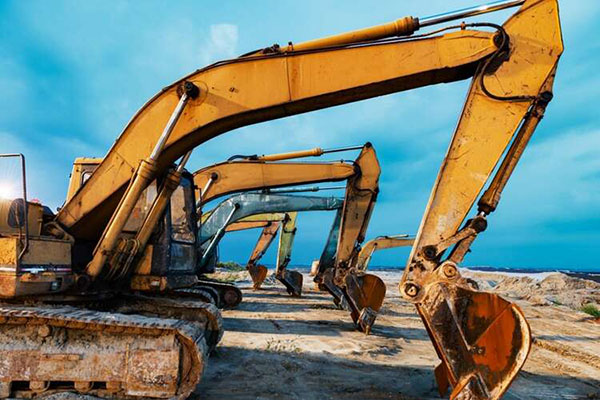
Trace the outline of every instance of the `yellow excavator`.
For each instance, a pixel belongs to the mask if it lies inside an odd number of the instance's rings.
[[[377,237],[368,241],[362,246],[358,255],[354,260],[356,264],[352,267],[358,272],[363,272],[367,270],[372,256],[376,251],[395,248],[412,246],[414,243],[414,237],[404,234],[400,235],[384,236]]]
[[[173,298],[159,294],[179,286],[194,287],[191,274],[174,275],[176,269],[139,268],[149,263],[148,241],[167,211],[188,210],[184,166],[194,148],[216,136],[243,126],[425,86],[473,78],[463,111],[436,180],[399,288],[403,296],[416,306],[441,361],[435,375],[442,394],[452,385],[451,399],[499,399],[526,361],[531,343],[529,326],[517,306],[492,293],[479,292],[464,284],[457,267],[479,233],[486,229],[488,215],[496,209],[502,191],[550,102],[557,64],[563,49],[557,0],[505,0],[482,6],[427,18],[406,17],[383,25],[301,43],[272,46],[202,68],[164,88],[136,113],[93,173],[55,216],[43,214],[28,234],[29,212],[41,214],[22,197],[6,220],[7,230],[0,239],[2,266],[0,296],[8,302],[0,307],[0,343],[4,357],[0,366],[0,397],[23,397],[50,391],[73,390],[109,397],[185,398],[200,378],[209,316],[193,309],[201,304],[188,297],[194,307],[181,307],[182,297]],[[125,229],[144,191],[155,184],[157,195],[136,232],[125,236]],[[502,25],[485,22],[445,24],[509,7],[519,7]],[[190,239],[188,226],[175,216],[170,220],[178,245]],[[345,289],[345,265],[337,264],[336,283]],[[478,214],[462,225],[475,201],[478,205]],[[442,23],[442,28],[422,33],[416,32]],[[102,299],[118,290],[119,295],[107,302]],[[477,199],[489,179],[488,189]],[[162,263],[159,253],[152,261]]]
[[[369,142],[362,146],[354,146],[323,150],[319,148],[280,154],[257,156],[234,156],[227,161],[203,168],[193,173],[198,196],[197,213],[201,213],[202,205],[224,194],[260,189],[269,189],[293,185],[347,180],[341,228],[338,242],[339,250],[337,258],[347,264],[357,253],[359,244],[363,241],[378,190],[378,180],[380,173],[380,168],[374,148]],[[363,309],[378,306],[369,302],[374,297],[362,291],[361,285],[364,279],[371,281],[371,276],[358,280],[354,280],[353,291],[349,292],[354,299],[351,303],[357,305],[352,318],[357,322]],[[351,163],[342,161],[328,162],[302,162],[289,160],[309,156],[316,157],[326,154],[362,149],[355,161]],[[247,266],[255,287],[260,287],[267,274],[267,268],[250,263]],[[285,280],[286,288],[290,284],[296,294],[300,292],[302,282],[300,274],[288,274],[290,279]],[[372,276],[372,290],[385,294],[385,287],[382,281]],[[200,273],[210,272],[209,267],[215,263],[200,266]],[[327,286],[334,290],[332,280]],[[345,269],[342,274],[347,274],[351,269]]]

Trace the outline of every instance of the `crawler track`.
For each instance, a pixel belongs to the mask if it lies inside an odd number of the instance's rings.
[[[30,398],[45,394],[67,391],[89,394],[106,398],[144,398],[185,399],[194,389],[202,376],[210,346],[214,347],[222,335],[221,319],[218,311],[213,319],[205,317],[213,314],[214,306],[207,304],[203,315],[194,320],[97,311],[69,306],[41,306],[33,307],[0,305],[0,398]],[[168,299],[157,299],[154,304],[140,298],[133,302],[128,302],[128,307],[135,310],[140,303],[150,307],[175,302]],[[174,306],[171,310],[193,305],[185,303]]]

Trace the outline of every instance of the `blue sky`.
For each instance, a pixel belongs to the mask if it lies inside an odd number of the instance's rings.
[[[56,208],[65,197],[72,160],[79,156],[103,156],[135,111],[163,86],[208,63],[276,43],[296,42],[388,21],[405,15],[424,16],[477,4],[482,0],[345,2],[339,1],[232,1],[210,2],[186,1],[3,1],[0,9],[0,152],[22,152],[27,156],[29,194]],[[553,101],[505,192],[498,211],[489,217],[489,229],[479,237],[464,264],[515,267],[582,268],[600,269],[596,251],[600,242],[600,119],[597,102],[600,91],[600,28],[600,3],[596,0],[562,0],[561,12],[566,50],[559,67]],[[232,153],[269,153],[321,146],[334,147],[372,141],[382,162],[381,194],[367,236],[416,232],[433,181],[456,123],[468,85],[467,81],[402,93],[240,129],[212,140],[196,150],[189,166],[194,169],[228,158]],[[307,263],[318,257],[334,214],[314,213],[300,216],[293,263]],[[232,234],[221,245],[222,258],[245,261],[259,231]],[[374,265],[405,265],[407,250],[390,250],[376,254]],[[507,13],[484,18],[501,23]],[[273,262],[275,253],[271,250],[265,261]]]

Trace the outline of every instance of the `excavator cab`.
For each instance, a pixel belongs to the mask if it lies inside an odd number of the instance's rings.
[[[183,172],[178,188],[173,192],[161,222],[147,246],[135,271],[131,284],[132,288],[136,290],[143,290],[175,288],[179,287],[185,281],[189,281],[192,285],[195,281],[195,268],[197,261],[195,226],[197,222],[194,204],[194,188],[192,175]],[[148,192],[148,196],[142,196],[132,215],[123,230],[123,235],[134,235],[139,229],[154,198]],[[156,186],[151,184],[146,191],[156,193]]]
[[[126,221],[121,232],[119,244],[112,259],[112,264],[120,267],[105,271],[104,279],[112,283],[116,282],[133,290],[145,292],[176,292],[184,290],[186,295],[192,294],[207,302],[216,304],[220,307],[233,307],[241,302],[241,293],[235,286],[213,281],[199,281],[195,269],[198,262],[196,226],[199,220],[195,205],[195,188],[193,176],[183,169],[170,194],[162,197],[166,205],[154,224],[146,224],[154,204],[161,195],[161,190],[169,178],[169,174],[151,182],[141,194]],[[102,160],[97,158],[77,158],[74,163],[71,175],[67,201],[83,187]],[[137,237],[146,225],[150,225],[149,240],[140,252]],[[90,261],[85,258],[77,263],[82,265]],[[134,252],[137,256],[131,257]]]
[[[135,290],[142,290],[161,291],[176,287],[187,281],[192,285],[195,281],[194,267],[197,261],[195,248],[196,242],[196,232],[194,228],[197,222],[194,204],[195,199],[193,177],[188,172],[183,172],[178,185],[171,195],[164,213],[149,242],[136,265],[135,269],[132,273],[131,288]],[[163,180],[157,179],[148,185],[136,203],[123,228],[121,235],[121,239],[131,239],[139,232],[157,196]],[[102,158],[91,158],[81,157],[74,160],[67,196],[67,201],[75,195],[91,176],[101,162]],[[114,280],[116,276],[107,278]]]

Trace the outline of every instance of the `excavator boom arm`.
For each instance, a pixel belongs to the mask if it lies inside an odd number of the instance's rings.
[[[191,149],[220,134],[242,126],[433,84],[465,79],[473,75],[478,65],[497,50],[491,32],[468,30],[415,40],[400,40],[331,49],[319,49],[240,58],[218,63],[202,69],[165,88],[145,105],[132,119],[86,184],[66,203],[57,216],[58,222],[77,238],[94,239],[99,237],[98,226],[105,226],[141,160],[151,154],[162,133],[160,127],[165,127],[179,101],[179,96],[184,82],[192,82],[199,90],[198,96],[189,99],[156,162],[158,171],[162,171]]]
[[[326,182],[335,182],[345,180],[352,176],[356,173],[353,165],[345,162],[320,162],[316,163],[290,162],[271,163],[262,161],[238,161],[221,163],[198,170],[194,174],[194,182],[197,188],[199,206],[221,196],[231,193],[269,188]]]
[[[233,223],[227,226],[226,232],[230,232],[244,230],[259,228],[264,228],[276,223],[283,221],[286,217],[286,213],[270,213],[266,214],[258,214],[247,217]],[[203,220],[211,214],[202,214]]]

